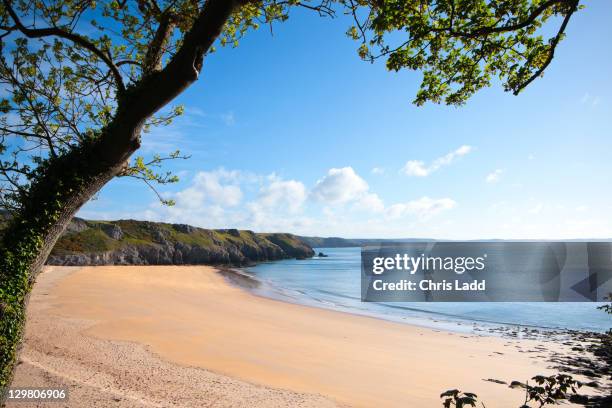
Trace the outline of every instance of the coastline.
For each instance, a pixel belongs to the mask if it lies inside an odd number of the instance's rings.
[[[351,307],[338,305],[329,301],[325,301],[309,298],[305,293],[293,290],[304,296],[300,298],[286,294],[287,290],[273,283],[261,280],[255,275],[239,267],[223,267],[218,269],[229,283],[246,291],[251,295],[292,304],[349,314],[356,316],[381,320],[438,331],[446,331],[455,333],[498,336],[507,336],[533,338],[539,337],[545,339],[549,339],[554,336],[558,340],[562,340],[572,334],[579,333],[604,333],[607,329],[596,330],[580,329],[571,329],[535,324],[521,324],[514,322],[462,316],[445,312],[399,306],[386,305],[386,307],[407,310],[419,313],[424,317],[405,316],[377,313],[366,310],[358,310]],[[604,303],[595,303],[595,307]]]
[[[314,248],[331,256],[322,258],[315,257],[307,261],[284,260],[273,262],[264,262],[251,267],[237,268],[239,272],[248,274],[261,282],[258,288],[247,288],[253,293],[274,299],[361,315],[430,328],[465,333],[475,332],[497,334],[500,328],[533,333],[533,329],[541,331],[543,336],[571,331],[604,333],[609,327],[609,317],[595,308],[605,303],[581,302],[562,303],[550,302],[419,302],[386,303],[362,302],[359,272],[361,268],[361,248]]]
[[[108,402],[115,406],[204,406],[216,401],[219,406],[324,406],[385,407],[408,406],[441,407],[439,394],[447,389],[456,388],[477,393],[487,406],[518,408],[524,395],[521,390],[487,380],[523,381],[537,374],[553,374],[547,361],[554,353],[567,353],[570,347],[558,343],[452,333],[278,301],[254,295],[227,282],[224,276],[211,267],[190,267],[114,266],[110,267],[47,268],[36,283],[30,304],[25,344],[13,386],[37,385],[43,380],[69,385],[74,403],[84,400]]]

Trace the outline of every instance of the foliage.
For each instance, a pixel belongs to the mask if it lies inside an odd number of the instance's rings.
[[[8,97],[0,99],[0,108],[3,114],[0,118],[0,150],[3,158],[0,164],[0,206],[10,210],[16,210],[22,205],[23,197],[31,184],[35,168],[46,160],[63,156],[78,147],[96,140],[103,134],[102,129],[111,123],[119,97],[125,91],[120,66],[134,66],[128,57],[143,58],[137,52],[141,47],[135,42],[131,51],[127,49],[127,43],[113,45],[110,37],[104,33],[96,39],[73,33],[84,28],[79,22],[90,8],[95,11],[96,2],[16,2],[14,14],[21,11],[27,18],[36,18],[44,25],[52,26],[61,33],[76,35],[78,40],[76,45],[60,36],[44,36],[33,41],[31,31],[22,36],[17,35],[19,29],[28,30],[21,21],[13,18],[15,25],[9,26],[10,18],[6,10],[1,10],[0,19],[2,27],[6,32],[2,36],[0,63],[0,86],[8,92]],[[183,112],[180,106],[150,118],[144,125],[144,129],[157,125],[166,125]],[[113,2],[103,5],[99,13],[106,16]],[[134,68],[130,68],[126,76],[136,75]],[[134,21],[127,19],[126,23],[129,27]],[[93,19],[90,26],[98,27]],[[10,5],[5,1],[4,9]]]
[[[539,375],[532,378],[537,385],[533,386],[526,384],[525,390],[526,390],[525,404],[520,408],[529,408],[528,402],[538,403],[538,407],[542,407],[548,404],[556,404],[561,400],[567,400],[571,394],[575,394],[577,389],[581,387],[581,383],[573,379],[572,376],[564,374],[557,374],[547,377]]]
[[[477,395],[470,392],[464,393],[456,389],[451,389],[453,390],[448,390],[441,394],[439,398],[443,398],[443,407],[448,408],[452,407],[461,408],[468,406],[476,407]]]
[[[559,42],[564,38],[566,27],[572,15],[579,7],[578,0],[537,0],[533,1],[501,0],[424,0],[420,1],[404,0],[383,1],[349,0],[345,2],[354,18],[355,23],[347,32],[349,36],[360,42],[359,55],[365,60],[374,61],[379,58],[386,58],[387,69],[396,71],[407,69],[423,71],[423,80],[414,103],[421,105],[428,101],[458,105],[463,104],[473,93],[490,84],[495,77],[503,82],[505,90],[518,94],[537,77],[541,76],[551,61]],[[552,37],[546,39],[541,26],[554,16],[561,20]]]
[[[529,403],[536,403],[540,408],[548,404],[558,404],[559,401],[569,399],[572,394],[576,394],[577,390],[583,385],[572,378],[572,376],[564,374],[558,374],[547,377],[540,375],[535,376],[531,379],[538,385],[532,386],[513,381],[525,389],[525,401],[519,408],[530,408]],[[456,389],[446,391],[439,396],[443,399],[443,408],[455,407],[459,408],[469,406],[475,407],[477,402],[477,394],[466,392],[462,392]],[[484,403],[480,404],[485,407]]]
[[[132,164],[125,168],[119,177],[132,177],[143,181],[157,196],[161,203],[170,206],[175,204],[174,200],[163,198],[151,183],[156,183],[162,185],[179,182],[179,177],[169,172],[156,172],[155,169],[160,168],[163,162],[168,160],[183,159],[187,159],[191,156],[181,155],[180,150],[177,150],[164,157],[156,153],[150,161],[145,161],[144,156],[137,156],[132,162]]]

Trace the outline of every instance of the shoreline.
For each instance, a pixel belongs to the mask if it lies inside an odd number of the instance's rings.
[[[71,396],[86,390],[84,398],[99,402],[111,400],[113,405],[120,406],[122,401],[148,401],[141,406],[205,406],[204,401],[220,401],[219,406],[314,406],[394,407],[399,406],[441,407],[439,393],[454,388],[477,393],[485,404],[498,407],[518,407],[524,393],[490,381],[526,380],[534,375],[551,373],[547,359],[555,353],[566,353],[570,347],[557,343],[445,332],[363,316],[293,304],[254,295],[231,284],[212,267],[113,267],[49,268],[39,277],[31,300],[24,350],[13,386],[35,383],[59,374],[75,379]],[[180,388],[188,390],[185,395],[176,394]]]
[[[578,329],[571,329],[533,324],[522,324],[474,318],[469,319],[461,316],[441,312],[387,305],[387,307],[405,309],[424,314],[429,317],[402,317],[360,310],[323,301],[307,297],[305,293],[297,291],[310,301],[301,301],[296,297],[284,294],[285,289],[270,282],[259,279],[255,274],[245,271],[243,267],[216,267],[229,283],[245,291],[251,295],[280,302],[348,314],[356,316],[391,322],[438,331],[479,335],[502,337],[508,333],[514,333],[518,335],[525,332],[530,339],[539,336],[548,340],[551,336],[568,336],[576,333],[591,334],[603,334],[607,329],[596,330]],[[327,303],[334,304],[326,307]],[[498,302],[502,303],[514,303],[512,302]],[[269,287],[263,290],[262,287]]]

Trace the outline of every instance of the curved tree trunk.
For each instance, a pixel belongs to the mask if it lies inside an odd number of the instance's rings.
[[[132,141],[109,149],[108,142],[112,137],[104,137],[43,165],[43,172],[30,188],[21,209],[10,222],[3,235],[0,257],[0,339],[0,392],[8,386],[12,379],[14,364],[19,351],[25,320],[25,312],[30,291],[37,276],[58,239],[76,212],[98,191],[124,168],[130,155],[139,147],[138,136],[140,126],[132,131]]]
[[[152,56],[151,72],[147,72],[144,78],[118,95],[118,106],[112,122],[100,132],[97,138],[83,144],[65,155],[47,160],[36,169],[26,196],[21,199],[22,207],[10,222],[0,243],[0,404],[4,401],[6,389],[10,384],[22,337],[25,321],[25,311],[30,291],[35,280],[57,240],[79,208],[127,165],[129,158],[140,146],[140,132],[146,120],[172,100],[198,79],[204,57],[222,30],[231,13],[251,0],[208,0],[189,31],[184,36],[181,47],[166,66],[160,71],[158,62]],[[160,30],[171,30],[171,25],[160,25]],[[166,37],[160,33],[160,39]]]

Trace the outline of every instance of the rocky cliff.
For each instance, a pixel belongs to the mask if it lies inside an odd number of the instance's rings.
[[[124,265],[143,264],[158,265],[171,264],[175,265],[190,264],[232,265],[241,266],[263,261],[291,258],[305,258],[314,256],[313,250],[294,235],[282,233],[256,233],[249,231],[232,229],[216,230],[204,229],[182,224],[173,224],[130,220],[108,221],[91,221],[75,218],[57,243],[48,260],[49,265]]]

